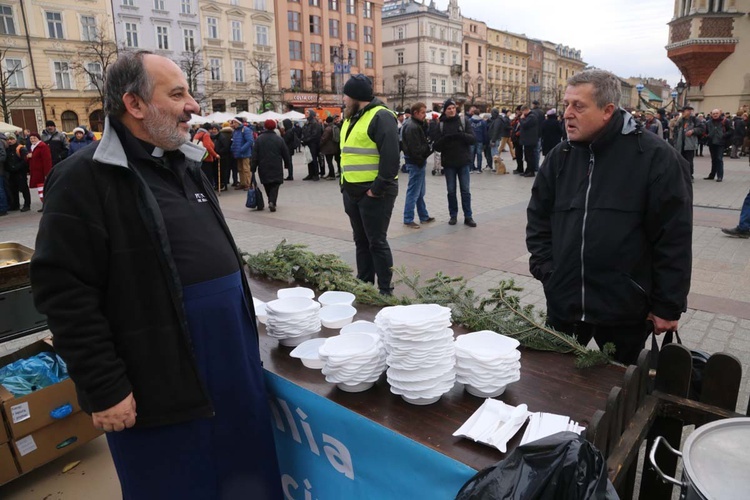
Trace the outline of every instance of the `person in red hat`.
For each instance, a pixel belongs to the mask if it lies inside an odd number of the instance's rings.
[[[257,172],[266,192],[269,210],[275,213],[279,188],[284,180],[284,167],[289,169],[291,165],[291,158],[285,142],[275,131],[277,125],[274,120],[269,119],[264,122],[264,130],[256,139],[251,162],[253,177]],[[257,209],[262,211],[262,206]]]

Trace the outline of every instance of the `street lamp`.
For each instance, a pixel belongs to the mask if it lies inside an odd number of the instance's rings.
[[[642,109],[641,102],[641,94],[645,87],[642,83],[639,82],[636,86],[636,88],[638,95],[638,110]]]
[[[687,87],[687,84],[681,79],[679,82],[676,87],[677,92],[681,102],[681,106],[685,106],[685,99],[682,98],[682,96],[685,91]]]
[[[351,54],[347,54],[347,58],[345,60],[343,52],[345,48],[343,42],[339,44],[339,50],[334,55],[334,68],[337,75],[337,92],[341,95],[343,109],[343,83],[344,73],[351,73],[351,65],[352,63]]]
[[[675,90],[674,89],[671,93],[673,109],[673,111],[675,111],[677,107],[676,102],[677,96],[678,98],[678,92]]]

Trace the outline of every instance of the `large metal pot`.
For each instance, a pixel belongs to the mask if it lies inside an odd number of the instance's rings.
[[[649,454],[651,464],[663,480],[681,487],[680,499],[693,500],[744,500],[750,498],[750,418],[730,418],[707,424],[695,430],[687,439],[682,453],[672,448],[662,436],[656,438]],[[663,473],[656,463],[656,450],[662,443],[674,454],[682,457],[683,463],[682,482]]]

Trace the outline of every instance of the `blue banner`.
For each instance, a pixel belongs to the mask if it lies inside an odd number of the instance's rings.
[[[274,430],[285,498],[289,500],[312,500],[365,499],[382,500],[392,499],[425,500],[452,499],[467,480],[476,474],[475,470],[369,420],[329,400],[265,370],[274,424]]]

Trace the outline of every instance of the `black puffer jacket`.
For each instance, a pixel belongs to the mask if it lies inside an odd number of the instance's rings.
[[[549,316],[560,322],[584,321],[603,325],[636,324],[643,322],[649,312],[668,320],[677,320],[686,309],[691,274],[692,222],[692,189],[688,163],[660,137],[642,131],[630,114],[620,110],[612,118],[601,136],[591,145],[567,142],[552,150],[537,174],[527,212],[527,248],[531,254],[530,271],[544,284]]]
[[[283,183],[284,176],[283,167],[289,168],[291,161],[289,151],[283,139],[272,130],[265,130],[256,139],[252,157],[252,171],[257,172],[260,178],[260,182],[264,184]]]
[[[470,146],[476,143],[476,139],[467,119],[463,125],[458,114],[452,118],[448,118],[444,113],[439,120],[439,124],[434,130],[434,147],[435,151],[441,152],[441,160],[443,167],[452,168],[459,168],[467,166],[471,164],[471,157]]]

